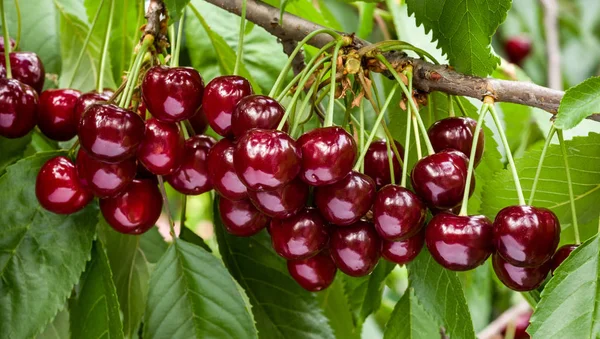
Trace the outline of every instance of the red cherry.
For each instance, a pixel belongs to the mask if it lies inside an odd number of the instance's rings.
[[[147,71],[141,86],[143,99],[148,109],[153,116],[158,119],[165,122],[178,122],[192,117],[198,110],[202,103],[202,98],[204,90],[204,83],[199,73],[192,68],[186,67],[177,67],[155,66]]]
[[[93,195],[83,186],[79,180],[75,166],[67,157],[61,156],[48,160],[41,168],[36,180],[36,196],[41,206],[47,210],[59,214],[69,214],[74,213],[82,209],[93,199]]]
[[[76,102],[74,110],[75,117],[75,121],[79,124],[87,108],[93,104],[108,101],[111,97],[105,92],[101,93],[93,92],[88,92],[80,95]]]
[[[364,158],[364,173],[372,178],[376,182],[377,187],[381,187],[391,183],[391,179],[387,146],[387,142],[384,140],[379,140],[371,143]],[[391,148],[394,176],[395,180],[400,182],[402,170],[400,163],[392,149]],[[400,155],[403,156],[404,149],[401,144],[394,140],[394,143]]]
[[[99,161],[91,158],[81,147],[78,152],[76,162],[77,172],[81,182],[88,189],[95,195],[102,198],[113,196],[119,193],[132,182],[136,174],[137,166],[134,159],[129,159],[119,163],[112,164]]]
[[[13,78],[18,80],[34,88],[37,93],[40,93],[43,89],[45,78],[45,73],[43,64],[38,55],[32,52],[11,52],[9,55],[12,74]],[[6,78],[5,57],[4,53],[0,53],[0,78]]]
[[[572,244],[568,244],[562,246],[556,251],[551,260],[551,269],[553,275],[555,273],[554,272],[571,253],[572,252],[578,247],[578,245]]]
[[[420,232],[415,235],[407,239],[398,241],[392,241],[382,240],[382,250],[381,254],[384,259],[399,265],[404,265],[415,259],[423,247],[424,241],[424,237],[423,232]]]
[[[0,52],[5,52],[5,46],[4,37],[2,36],[0,36]],[[15,39],[9,38],[10,46],[11,46],[10,50],[13,51],[16,45]]]
[[[230,200],[239,200],[247,198],[247,188],[240,180],[235,171],[234,164],[234,155],[235,145],[229,139],[222,139],[211,148],[208,154],[207,163],[211,165],[208,168],[208,177],[214,188],[221,196]]]
[[[243,98],[253,93],[250,82],[241,76],[229,75],[216,77],[207,84],[202,102],[203,108],[209,124],[216,133],[227,138],[233,136],[232,125],[232,118],[233,112],[238,102]]]
[[[223,198],[219,199],[219,210],[222,221],[225,228],[230,234],[241,237],[251,236],[259,232],[266,227],[269,222],[269,218],[265,215],[261,213],[254,207],[250,201],[246,200],[233,201]]]
[[[318,128],[301,136],[297,142],[302,154],[302,169],[300,175],[303,180],[310,185],[317,186],[331,184],[342,179],[351,171],[356,159],[357,147],[355,141],[343,128],[333,126],[331,127]]]
[[[276,129],[285,113],[285,110],[276,100],[264,95],[248,95],[239,100],[233,111],[231,121],[231,126],[232,132],[235,138],[240,138],[249,130],[254,128],[267,129]]]
[[[338,268],[343,272],[350,276],[357,277],[364,276],[372,272],[377,264],[381,254],[381,241],[372,224],[365,221],[358,221],[352,225],[345,227],[337,227],[332,230],[330,237],[330,247],[331,255]]]
[[[512,265],[504,260],[496,252],[492,257],[493,268],[497,276],[502,283],[511,289],[517,291],[530,291],[535,289],[543,283],[550,269],[550,265],[549,262],[537,267],[519,267]]]
[[[310,258],[287,261],[288,272],[301,287],[309,291],[314,292],[320,291],[330,286],[334,279],[337,269],[332,259],[327,253],[322,252]]]
[[[536,267],[541,265],[549,260],[555,252],[559,242],[560,232],[560,225],[558,219],[554,213],[548,209],[529,206],[510,206],[501,210],[496,216],[494,223],[494,245],[499,255],[510,264],[521,267]]]
[[[268,216],[273,218],[284,219],[292,216],[300,211],[307,202],[309,194],[309,187],[304,182],[297,178],[287,184],[272,191],[248,191],[248,196],[257,209]]]
[[[509,61],[517,65],[521,65],[524,59],[531,53],[532,43],[531,39],[525,36],[515,36],[508,39],[505,43],[504,48],[507,55]]]
[[[165,176],[170,174],[179,168],[184,154],[185,146],[185,140],[180,131],[178,124],[162,122],[153,117],[145,122],[145,135],[137,150],[137,159],[152,173]]]
[[[190,123],[195,134],[199,135],[204,133],[207,129],[208,125],[208,121],[205,114],[204,113],[202,108],[200,108],[194,115],[189,118],[188,117],[189,124]]]
[[[373,221],[378,234],[384,239],[390,241],[396,241],[412,237],[420,231],[424,224],[426,212],[426,206],[417,195],[407,189],[397,185],[386,185],[377,193],[373,204]]]
[[[325,248],[328,242],[329,238],[326,221],[321,216],[316,209],[310,208],[306,208],[290,218],[284,219],[272,219],[269,227],[272,245],[275,251],[284,258],[289,260],[302,259],[313,256]]]
[[[325,219],[334,224],[342,226],[353,224],[366,214],[370,209],[376,194],[375,182],[370,177],[355,171],[351,171],[348,175],[341,180],[329,185],[317,187],[314,192],[314,198],[315,204]]]
[[[208,178],[208,172],[210,164],[206,159],[210,149],[216,142],[211,136],[198,135],[192,137],[185,141],[185,149],[181,166],[170,175],[165,178],[173,188],[178,191],[187,195],[198,195],[211,190],[212,186]]]
[[[149,171],[148,169],[139,162],[137,162],[137,166],[135,178],[138,179],[146,179],[151,181],[157,185],[159,184],[157,176]]]
[[[39,97],[38,118],[38,125],[40,129],[45,135],[51,139],[59,141],[66,141],[71,139],[77,135],[77,129],[79,122],[75,114],[75,105],[81,94],[79,91],[70,89],[50,89],[43,92]]]
[[[469,117],[449,117],[436,122],[428,129],[428,136],[435,151],[439,152],[445,149],[454,149],[463,153],[468,159],[470,155],[474,134],[477,122]],[[480,131],[476,149],[474,166],[476,167],[479,163],[483,154],[485,142],[483,128]]]
[[[15,79],[0,79],[0,136],[8,138],[18,138],[24,136],[32,130],[36,124],[38,104],[38,96],[32,87],[26,85]]]

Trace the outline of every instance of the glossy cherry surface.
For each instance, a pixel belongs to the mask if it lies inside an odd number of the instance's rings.
[[[165,122],[176,122],[190,118],[197,112],[202,103],[202,98],[204,90],[204,84],[200,75],[195,69],[188,67],[177,67],[155,66],[147,71],[142,83],[142,96],[147,108],[154,117]]]
[[[504,48],[507,55],[509,61],[518,65],[521,65],[525,58],[531,53],[532,43],[531,39],[525,36],[515,36],[508,39],[505,43]]]
[[[411,237],[419,232],[423,228],[426,212],[426,206],[416,194],[407,189],[397,185],[386,185],[377,192],[373,205],[373,221],[378,234],[384,239],[390,241],[396,241]]]
[[[5,52],[5,46],[4,37],[2,36],[0,36],[0,52]],[[13,38],[9,38],[9,41],[11,46],[10,50],[13,51],[14,51],[14,47],[16,46],[16,43],[14,39]]]
[[[307,202],[309,194],[309,186],[298,178],[296,178],[287,184],[274,190],[268,191],[255,191],[249,190],[248,195],[252,203],[263,213],[273,218],[284,219],[292,216],[300,211]]]
[[[242,237],[251,236],[259,232],[266,227],[269,222],[269,218],[256,209],[249,200],[243,200],[233,201],[223,198],[219,198],[219,212],[225,229],[231,234]]]
[[[364,276],[372,272],[377,264],[381,254],[381,241],[372,224],[362,220],[346,227],[336,227],[331,231],[330,238],[330,247],[331,255],[336,265],[340,270],[348,275],[355,277]]]
[[[45,78],[45,72],[43,64],[38,55],[32,52],[11,52],[9,56],[12,74],[13,78],[18,80],[32,87],[39,94],[43,89]],[[0,78],[6,77],[5,58],[4,53],[0,53]]]
[[[212,80],[207,84],[202,102],[203,108],[209,124],[216,133],[222,136],[229,137],[233,136],[232,125],[232,118],[233,112],[238,102],[243,98],[253,93],[250,83],[243,77],[234,75],[218,76]]]
[[[106,101],[110,99],[110,95],[106,92],[100,93],[94,91],[90,92],[87,92],[80,95],[76,102],[74,110],[75,114],[75,118],[78,125],[81,120],[87,108],[93,104]]]
[[[247,188],[241,181],[235,171],[234,164],[234,154],[235,146],[232,141],[226,139],[222,139],[213,146],[209,151],[207,161],[210,165],[208,168],[208,178],[216,192],[225,198],[232,200],[238,200],[247,198]]]
[[[567,244],[569,245],[564,245],[559,248],[552,257],[551,262],[551,268],[552,274],[562,263],[578,246],[579,245],[571,244]]]
[[[199,135],[204,133],[207,129],[208,125],[208,121],[204,112],[202,108],[200,108],[196,113],[189,118],[188,119],[189,123],[190,123],[195,134]]]
[[[137,167],[135,159],[129,159],[119,163],[107,163],[99,161],[89,156],[81,147],[78,152],[76,162],[77,172],[81,182],[87,188],[95,195],[102,198],[116,195],[125,189],[133,180],[137,171]]]
[[[0,78],[0,136],[11,138],[18,138],[24,136],[34,128],[37,119],[38,101],[38,97],[33,88],[15,79],[4,79]]]
[[[125,160],[134,156],[140,143],[144,138],[144,122],[139,115],[131,111],[123,109],[113,104],[93,104],[86,111],[80,123],[78,133],[80,144],[88,153],[91,156],[99,160],[107,162],[119,162]]]
[[[232,114],[231,126],[232,132],[235,138],[240,138],[247,131],[253,128],[268,129],[277,129],[278,126],[285,113],[285,109],[274,99],[263,95],[249,95],[239,100]]]
[[[541,265],[549,260],[555,252],[559,242],[560,232],[560,224],[555,214],[548,209],[529,206],[509,206],[498,212],[494,221],[494,243],[497,253],[505,260],[513,265],[521,267],[536,267]]]
[[[327,253],[321,252],[314,256],[306,259],[292,260],[287,262],[288,271],[293,278],[300,286],[309,291],[314,292],[320,291],[330,286],[334,279],[337,271],[336,265]]]
[[[300,170],[301,159],[300,150],[296,146],[296,142],[287,134],[283,132],[274,130],[253,129],[247,132],[243,137],[239,139],[234,152],[234,165],[237,173],[241,181],[251,190],[273,190],[290,182],[297,176]]]
[[[419,254],[423,247],[424,243],[424,236],[423,232],[420,232],[415,235],[407,239],[398,241],[392,241],[382,240],[382,251],[381,253],[382,257],[391,262],[401,265],[411,262]]]
[[[137,159],[152,173],[165,176],[170,174],[179,168],[185,151],[185,140],[179,128],[178,124],[172,123],[162,122],[155,118],[150,118],[145,123],[145,132],[144,137],[137,150]]]
[[[206,160],[210,149],[216,142],[211,136],[197,135],[185,140],[185,148],[180,167],[171,174],[165,178],[173,188],[178,191],[187,195],[198,195],[211,190],[212,186],[208,177],[208,172],[211,164]]]
[[[314,192],[314,198],[315,204],[325,219],[334,224],[343,226],[352,224],[362,218],[372,206],[376,191],[375,182],[369,176],[352,170],[347,176],[333,184],[317,187]]]
[[[342,179],[351,171],[357,156],[357,147],[353,137],[343,129],[335,126],[329,127],[317,128],[301,136],[297,142],[302,154],[302,167],[300,175],[302,180],[313,186],[320,186],[330,184]]]
[[[325,248],[329,239],[326,222],[315,208],[306,208],[290,218],[284,219],[272,219],[269,228],[273,248],[282,257],[289,260],[301,259],[313,256]]]
[[[471,148],[475,129],[477,124],[476,120],[466,117],[449,117],[436,122],[428,129],[428,136],[435,151],[439,152],[445,149],[454,149],[460,151],[468,158],[470,157]],[[485,144],[483,128],[481,129],[476,147],[475,159],[474,166],[476,167],[479,163],[483,154]]]
[[[69,214],[74,213],[82,209],[93,199],[93,195],[83,186],[78,177],[76,167],[67,157],[61,156],[48,160],[41,168],[37,176],[35,193],[40,205],[49,211],[59,214]]]
[[[372,178],[376,182],[377,187],[381,187],[391,183],[391,181],[387,143],[385,140],[379,140],[371,143],[364,158],[364,173]],[[401,179],[402,168],[398,159],[390,145],[390,149],[392,156],[394,178],[398,183]],[[393,141],[400,155],[403,156],[404,150],[402,146],[398,141]]]
[[[39,128],[45,135],[51,139],[59,141],[66,141],[71,139],[77,135],[77,129],[79,122],[75,113],[75,107],[77,100],[81,94],[79,91],[70,89],[50,89],[43,92],[39,97],[38,116],[37,123]]]
[[[150,180],[140,180],[136,179],[119,194],[113,197],[100,199],[100,209],[106,221],[112,228],[121,233],[128,234],[141,234],[147,231],[154,226],[160,215],[162,208],[163,201],[157,185]]]
[[[442,266],[447,269],[455,271],[463,271],[472,269],[484,263],[494,250],[493,243],[493,228],[492,223],[489,219],[481,215],[467,216],[459,216],[444,212],[436,215],[430,220],[425,231],[425,240],[428,248],[433,258]]]
[[[543,283],[550,270],[550,264],[548,262],[538,267],[532,267],[528,268],[524,267],[519,267],[512,265],[506,261],[496,253],[492,257],[493,268],[497,276],[502,283],[511,289],[517,291],[529,291],[537,288]]]

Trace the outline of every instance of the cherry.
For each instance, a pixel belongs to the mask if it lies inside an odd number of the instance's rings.
[[[351,135],[347,133],[344,129],[334,126],[329,127],[317,128],[301,136],[297,142],[302,154],[302,169],[300,173],[301,178],[307,183],[314,186],[319,186],[331,184],[342,179],[351,171],[356,159],[357,147],[355,142]]]
[[[12,74],[13,78],[18,80],[34,88],[37,93],[40,93],[43,89],[45,78],[45,73],[43,65],[38,55],[32,52],[11,52],[9,56]],[[0,53],[0,78],[6,77],[5,58],[4,53]]]
[[[119,162],[125,160],[134,156],[139,145],[144,138],[144,122],[141,117],[132,111],[126,110],[112,104],[94,104],[87,109],[85,114],[80,122],[78,134],[81,147],[87,151],[89,155],[99,160],[107,162]]]
[[[204,112],[209,124],[216,133],[227,138],[233,136],[232,125],[232,117],[235,107],[241,99],[253,93],[251,85],[248,80],[240,76],[230,75],[216,77],[207,84],[202,102]]]
[[[161,122],[155,118],[150,118],[145,123],[145,135],[137,150],[137,159],[153,174],[166,176],[178,169],[183,157],[185,148],[185,140],[180,131],[178,124],[174,123]]]
[[[564,245],[559,248],[554,254],[551,260],[551,269],[553,275],[555,273],[554,272],[571,253],[572,252],[578,247],[578,245],[572,244],[567,244],[569,245]]]
[[[377,264],[381,254],[381,241],[372,224],[362,220],[346,227],[337,227],[333,229],[330,235],[330,247],[331,255],[338,268],[343,272],[350,276],[357,277],[364,276],[372,272]]]
[[[37,199],[42,207],[51,212],[59,214],[69,214],[74,213],[82,209],[93,199],[93,195],[83,186],[78,177],[76,168],[70,159],[64,156],[58,156],[47,161],[41,168],[36,179],[36,187],[35,191]]]
[[[207,129],[208,125],[208,121],[205,114],[204,113],[202,108],[200,108],[196,113],[189,118],[188,119],[189,123],[190,123],[195,134],[199,135],[204,133]]]
[[[292,216],[300,211],[304,206],[308,199],[309,193],[309,187],[302,181],[298,177],[289,183],[272,191],[248,191],[248,196],[257,209],[268,216],[273,218],[284,219]]]
[[[519,267],[512,265],[504,260],[501,256],[496,253],[492,257],[492,262],[494,270],[497,276],[502,283],[511,289],[517,291],[528,291],[533,290],[540,286],[544,281],[550,269],[550,265],[549,262],[545,263],[541,266],[535,267]]]
[[[521,267],[537,267],[548,261],[554,253],[559,243],[560,229],[560,225],[558,220],[554,213],[547,209],[528,206],[510,206],[501,210],[496,216],[494,223],[494,244],[498,254],[510,264]]]
[[[87,92],[80,95],[76,102],[74,110],[75,118],[75,122],[76,120],[78,125],[88,107],[95,103],[107,101],[111,98],[109,94],[105,92],[101,93],[94,92]]]
[[[79,124],[75,114],[75,105],[81,94],[79,91],[70,89],[50,89],[43,92],[39,97],[38,118],[38,125],[40,129],[45,135],[51,139],[59,141],[66,141],[71,139],[77,135],[77,128]]]
[[[320,291],[330,286],[334,280],[337,269],[335,264],[329,254],[322,252],[310,258],[288,261],[287,264],[288,270],[293,279],[303,288],[309,291],[314,292]]]
[[[264,95],[248,95],[239,100],[233,111],[231,119],[231,129],[235,138],[239,138],[243,136],[245,132],[253,128],[270,129],[276,129],[285,114],[285,110],[276,100]]]
[[[416,163],[412,171],[411,177],[412,185],[416,193],[420,197],[431,207],[439,209],[450,209],[458,206],[461,202],[466,184],[466,180],[468,163],[468,159],[462,152],[448,149],[441,152],[430,155],[423,158]],[[470,193],[472,194],[474,187],[474,181],[475,177],[473,176]]]
[[[146,179],[151,181],[157,185],[159,184],[157,176],[149,171],[146,167],[139,162],[137,162],[135,179]]]
[[[190,118],[197,112],[202,103],[202,98],[204,90],[204,84],[200,75],[195,69],[188,67],[177,67],[155,66],[148,70],[143,80],[141,87],[143,99],[148,109],[153,116],[162,121],[167,122],[176,122]]]
[[[513,339],[530,339],[530,335],[526,331],[530,323],[530,319],[533,312],[530,310],[526,312],[521,314],[514,320],[515,328]],[[503,338],[506,337],[507,328],[506,327],[502,330],[501,334]]]
[[[163,203],[161,195],[157,185],[150,180],[143,180],[135,179],[126,189],[116,196],[102,199],[100,199],[100,209],[106,221],[112,228],[121,233],[128,234],[140,234],[144,233],[154,226],[160,215]]]
[[[460,151],[468,158],[470,157],[471,148],[475,129],[477,124],[476,120],[466,117],[449,117],[436,122],[428,129],[428,136],[435,151],[439,152],[445,149],[454,149]],[[485,141],[483,130],[481,128],[476,148],[474,167],[476,167],[479,163],[483,154]]]
[[[170,175],[165,178],[173,188],[178,191],[187,195],[198,195],[211,190],[212,186],[208,178],[208,172],[210,163],[206,160],[210,149],[216,142],[211,136],[197,135],[185,140],[185,148],[182,161],[181,166]]]
[[[132,182],[136,174],[137,166],[134,159],[129,159],[119,163],[112,164],[99,161],[91,157],[80,147],[77,155],[76,164],[78,176],[83,185],[95,195],[102,198],[113,196],[121,192],[128,185]]]
[[[433,258],[442,266],[447,269],[455,271],[464,271],[472,269],[484,263],[494,250],[493,243],[493,228],[492,223],[489,219],[482,215],[466,216],[459,216],[444,212],[436,215],[430,220],[425,231],[425,240],[428,248]]]
[[[5,52],[5,46],[4,37],[2,36],[0,36],[0,52]],[[10,50],[13,51],[14,51],[14,47],[16,46],[16,43],[14,39],[10,38],[9,37],[10,46],[11,46]]]
[[[379,140],[371,143],[364,158],[364,173],[372,178],[378,187],[381,187],[392,182],[391,181],[387,144],[386,140]],[[401,178],[402,168],[398,159],[391,148],[394,177],[398,182]],[[394,143],[400,155],[403,155],[404,150],[401,144],[394,140]]]
[[[399,265],[404,265],[412,261],[420,252],[423,247],[424,241],[424,237],[423,232],[420,232],[415,235],[407,239],[398,241],[392,241],[382,240],[382,250],[381,254],[384,259]]]
[[[33,88],[15,79],[0,79],[0,135],[9,138],[18,138],[24,136],[32,130],[36,124],[38,105],[38,96]]]
[[[417,195],[407,189],[397,185],[386,185],[377,193],[373,204],[373,221],[378,234],[384,239],[390,241],[396,241],[412,237],[420,231],[424,224],[426,212],[426,206]]]
[[[300,170],[300,151],[296,146],[295,141],[287,134],[283,132],[274,130],[253,129],[249,131],[239,140],[234,153],[234,165],[237,173],[241,181],[251,190],[272,190],[282,186],[288,183],[296,177]]]
[[[329,185],[317,187],[314,192],[314,198],[315,204],[325,219],[334,224],[342,226],[353,224],[368,212],[372,206],[376,191],[375,182],[369,176],[352,170],[348,175],[339,181]]]
[[[235,171],[234,164],[234,155],[235,145],[229,139],[222,139],[213,146],[208,153],[207,162],[210,165],[208,169],[208,179],[212,184],[214,189],[222,196],[230,200],[238,200],[247,198],[247,188],[240,180]]]
[[[504,49],[507,55],[509,61],[520,66],[525,59],[530,53],[532,46],[532,42],[530,38],[523,36],[514,36],[505,41]]]
[[[269,228],[273,248],[282,257],[289,260],[302,259],[313,256],[325,248],[328,242],[329,238],[326,221],[321,216],[317,210],[313,208],[306,208],[290,218],[284,219],[272,219]]]
[[[236,236],[243,237],[251,236],[259,232],[269,224],[269,218],[265,215],[261,213],[254,207],[250,201],[246,200],[233,201],[222,198],[219,201],[219,210],[222,222],[227,232]]]

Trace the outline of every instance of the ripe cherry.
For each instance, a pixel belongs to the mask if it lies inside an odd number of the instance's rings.
[[[350,276],[357,277],[364,276],[372,272],[377,264],[381,254],[381,241],[372,224],[362,220],[346,227],[335,227],[331,232],[330,237],[330,247],[331,255],[338,268],[343,272]]]
[[[423,232],[420,232],[415,235],[407,239],[398,241],[392,241],[382,240],[382,250],[381,254],[384,259],[399,265],[404,265],[415,259],[423,247],[424,241],[424,236]]]
[[[18,138],[24,136],[32,130],[36,124],[38,105],[38,96],[33,88],[15,79],[0,79],[0,136],[11,138]]]
[[[332,184],[324,186],[317,187],[314,192],[314,198],[315,204],[325,219],[334,224],[342,226],[353,224],[366,214],[371,208],[375,196],[376,190],[375,182],[369,176],[352,170],[346,177]]]
[[[195,134],[198,135],[203,134],[207,129],[208,125],[208,121],[205,114],[204,113],[202,108],[200,108],[194,115],[189,118],[188,117],[189,124],[190,123]]]
[[[198,195],[211,190],[212,186],[208,178],[208,174],[210,163],[206,160],[210,149],[216,142],[211,136],[197,135],[185,140],[185,148],[182,161],[181,166],[170,175],[165,178],[173,188],[178,191],[187,195]]]
[[[289,183],[272,191],[256,191],[248,190],[248,196],[257,209],[268,216],[273,218],[284,219],[292,216],[300,211],[307,202],[309,194],[309,186],[302,181],[298,177]]]
[[[161,195],[156,184],[149,180],[140,180],[136,179],[119,194],[113,197],[100,199],[100,209],[106,221],[112,228],[121,233],[128,234],[140,234],[144,233],[154,226],[160,215],[163,203]]]
[[[80,148],[77,155],[76,164],[78,176],[83,185],[95,195],[102,198],[116,195],[125,189],[133,180],[136,174],[137,168],[135,159],[128,159],[122,162],[112,164],[99,161],[89,156],[86,151]]]
[[[39,97],[38,118],[37,122],[40,129],[45,135],[51,139],[59,141],[66,141],[71,139],[77,135],[77,129],[79,122],[75,114],[75,107],[77,100],[81,94],[79,91],[70,89],[50,89],[43,92]]]
[[[254,128],[267,129],[276,129],[285,113],[285,110],[276,100],[264,95],[249,95],[239,100],[233,111],[231,121],[231,126],[232,132],[235,138],[240,138],[249,130]]]
[[[198,110],[202,103],[202,98],[204,90],[204,83],[199,73],[192,68],[186,67],[177,67],[155,66],[148,70],[144,78],[141,86],[142,92],[142,96],[147,108],[153,116],[159,120],[166,122],[178,122],[192,117]]]
[[[253,93],[250,83],[244,77],[233,75],[216,77],[207,84],[202,102],[203,108],[209,124],[216,133],[227,138],[233,136],[232,125],[232,118],[233,112],[238,102],[243,98]]]
[[[508,39],[505,43],[504,48],[507,55],[509,61],[515,64],[520,65],[530,53],[532,47],[532,43],[531,39],[525,36],[515,36]]]
[[[5,46],[4,37],[2,36],[0,36],[0,51],[1,53],[5,52]],[[13,51],[14,51],[14,47],[16,46],[16,43],[14,39],[10,38],[9,37],[10,46],[11,46],[10,50]]]
[[[213,146],[209,151],[207,161],[210,165],[208,168],[208,177],[214,188],[221,196],[230,200],[240,200],[247,198],[247,188],[241,181],[235,171],[234,164],[234,154],[235,146],[232,141],[226,139],[222,139]]]
[[[288,261],[287,264],[288,270],[293,279],[303,288],[309,291],[314,292],[320,291],[330,286],[334,279],[337,269],[335,264],[328,253],[321,252],[310,258]]]
[[[49,211],[59,214],[69,214],[74,213],[82,209],[93,199],[93,195],[83,186],[78,177],[75,165],[66,157],[60,156],[48,160],[41,168],[36,179],[36,197],[42,207]]]
[[[223,198],[219,198],[219,210],[222,222],[227,232],[236,236],[243,237],[251,236],[259,232],[266,227],[269,222],[269,218],[265,215],[259,212],[252,204],[249,200],[243,200],[233,201]]]
[[[494,243],[497,253],[510,264],[521,267],[537,267],[548,261],[554,253],[559,243],[560,229],[560,225],[558,220],[554,213],[547,209],[528,206],[510,206],[501,210],[496,216],[494,223]]]
[[[550,263],[546,262],[542,266],[534,267],[519,267],[512,265],[506,261],[496,253],[492,257],[492,262],[494,270],[497,276],[502,283],[511,289],[517,291],[527,291],[534,290],[542,284],[546,278],[550,269]]]
[[[137,159],[152,173],[165,176],[170,174],[179,168],[182,160],[185,148],[185,140],[180,131],[178,124],[172,123],[162,122],[155,118],[150,118],[145,123],[145,135],[137,150]]]
[[[386,185],[377,193],[373,204],[373,220],[376,230],[383,239],[390,241],[396,241],[412,237],[420,231],[424,224],[426,212],[426,206],[417,195],[407,189],[397,185]]]
[[[93,91],[91,92],[87,92],[80,95],[76,102],[74,110],[75,118],[76,119],[78,126],[87,108],[93,104],[102,102],[110,100],[110,96],[107,92],[99,93]]]
[[[466,216],[459,216],[444,212],[436,215],[430,220],[425,231],[425,240],[428,248],[433,258],[442,266],[447,269],[455,271],[463,271],[473,269],[484,263],[487,258],[491,255],[494,249],[493,244],[493,228],[492,223],[489,219],[482,215]]]
[[[273,248],[282,257],[289,260],[293,260],[307,258],[313,256],[325,248],[329,239],[326,222],[321,216],[315,208],[306,208],[290,218],[284,219],[272,219],[269,228]]]
[[[428,136],[435,151],[439,152],[445,149],[454,149],[460,151],[469,159],[470,155],[474,132],[477,124],[476,120],[466,117],[449,117],[436,122],[428,129]],[[479,163],[483,154],[485,142],[483,128],[480,131],[476,149],[474,166],[476,167]]]
[[[375,182],[378,188],[391,183],[391,181],[387,143],[385,140],[379,140],[371,143],[364,158],[364,173],[372,178]],[[392,149],[390,148],[392,156],[394,177],[398,182],[401,178],[402,168],[398,159]],[[404,149],[400,143],[394,140],[394,143],[400,155],[403,156]]]
[[[556,251],[551,260],[551,270],[554,275],[554,272],[571,253],[572,252],[578,247],[578,245],[572,244],[567,244],[569,245],[564,245],[562,246]]]
[[[30,52],[11,52],[9,55],[12,74],[13,78],[18,80],[34,88],[37,93],[40,93],[43,89],[45,78],[45,71],[42,62],[36,53]],[[0,78],[6,77],[5,58],[4,53],[0,53]]]

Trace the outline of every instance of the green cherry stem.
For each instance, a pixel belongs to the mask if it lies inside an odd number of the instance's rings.
[[[242,3],[239,32],[238,41],[237,51],[235,64],[233,72],[233,75],[238,75],[240,67],[242,61],[243,51],[243,43],[245,32],[246,12],[247,4],[247,0],[243,0]]]
[[[151,44],[154,42],[154,38],[150,35],[147,35],[144,39],[140,48],[137,52],[135,60],[127,77],[127,84],[123,93],[120,101],[119,106],[125,108],[129,107],[136,83],[138,79],[140,69],[143,63],[146,52]]]
[[[15,42],[15,46],[14,50],[18,50],[18,48],[20,44],[22,28],[22,21],[20,7],[19,0],[14,0],[15,7],[17,18],[17,33]]]
[[[566,146],[564,139],[562,130],[558,129],[557,134],[561,148],[561,150],[565,168],[570,202],[573,223],[574,235],[576,244],[581,244],[580,235],[578,225],[577,214],[573,189],[572,180],[570,172],[570,168],[568,160],[568,156]]]
[[[451,95],[448,94],[447,96],[448,102],[448,116],[451,117],[455,117],[455,112],[453,103],[453,99]]]
[[[538,163],[531,190],[528,202],[528,205],[532,206],[534,199],[539,179],[547,151],[556,130],[554,124],[552,124],[548,134],[543,148],[542,149],[540,157]]]
[[[97,79],[96,90],[99,94],[103,91],[104,73],[105,72],[106,60],[108,53],[108,47],[110,39],[112,25],[114,14],[115,0],[111,0],[110,2],[108,22],[106,27],[105,34],[105,38],[103,42],[102,49],[102,53],[99,62],[99,73]]]
[[[410,142],[412,119],[412,107],[409,105],[407,108],[406,132],[405,139],[404,152],[403,159],[405,159],[405,162],[408,160],[410,148]],[[408,173],[408,167],[406,163],[402,167],[402,173],[401,182],[400,186],[406,188],[407,177]]]
[[[11,47],[8,28],[4,6],[4,0],[0,0],[0,13],[2,24],[3,30],[3,34],[5,45],[5,50],[4,54],[5,58],[6,78],[11,80],[12,74],[10,62],[10,57]]]
[[[363,101],[360,102],[359,109],[360,128],[359,139],[360,143],[359,144],[361,152],[365,147],[365,121],[364,106]],[[361,164],[361,172],[364,172],[364,160]]]
[[[454,96],[454,100],[458,106],[462,116],[465,117],[467,117],[468,116],[466,112],[466,110],[462,102],[459,97]]]
[[[163,199],[163,204],[168,218],[170,229],[170,234],[172,237],[174,241],[176,237],[176,235],[174,227],[174,223],[166,191],[163,178],[162,176],[157,176],[159,184],[159,188],[161,195]]]
[[[183,36],[182,38],[185,15],[185,11],[184,11],[178,24],[178,28],[177,32],[175,48],[174,51],[171,56],[172,57],[171,62],[171,67],[175,67],[179,66],[179,61],[181,46],[183,38]]]
[[[391,183],[393,185],[395,185],[395,181],[394,168],[392,151],[390,146],[390,142],[388,139],[386,142],[387,154],[389,167]]]
[[[328,127],[333,125],[333,121],[335,102],[336,81],[337,71],[337,62],[339,51],[344,43],[344,39],[340,39],[335,45],[331,61],[330,82],[331,84],[329,97],[328,108],[325,118],[324,123],[324,127]]]
[[[417,155],[417,159],[421,159],[423,157],[422,154],[421,142],[419,130],[420,129],[416,128],[414,130],[415,144]],[[417,127],[418,123],[414,113],[411,109],[411,116],[412,124]]]
[[[293,123],[293,124],[290,135],[295,135],[298,128],[301,122],[305,121],[303,114],[311,99],[311,97],[316,87],[312,86],[311,87],[302,101],[300,106],[299,107],[299,114],[294,118]],[[309,111],[308,116],[310,116],[310,112]]]

